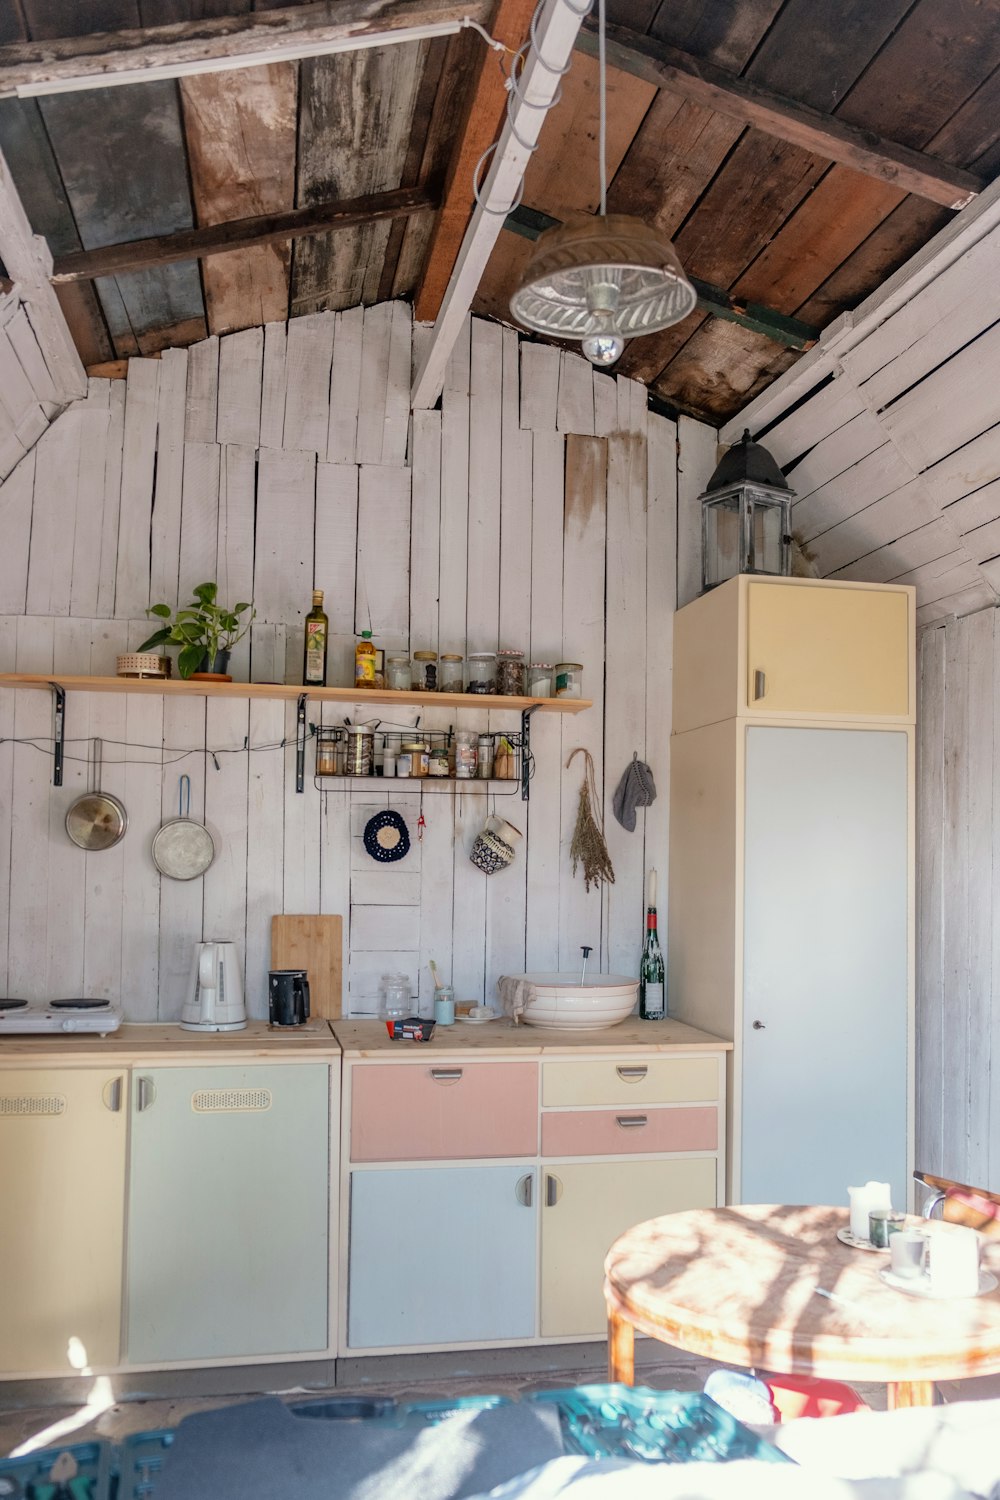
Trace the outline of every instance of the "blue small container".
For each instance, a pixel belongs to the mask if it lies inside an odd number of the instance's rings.
[[[29,1496],[33,1500],[52,1500],[55,1495],[70,1497],[74,1500],[113,1500],[114,1446],[102,1440],[63,1445],[21,1457],[0,1460],[0,1493],[18,1497]],[[70,1455],[76,1467],[75,1476],[65,1480],[51,1479],[53,1467],[64,1453]]]

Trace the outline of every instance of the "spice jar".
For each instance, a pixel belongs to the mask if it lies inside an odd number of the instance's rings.
[[[552,696],[552,685],[553,669],[552,664],[537,662],[528,665],[526,676],[527,680],[526,692],[528,696],[536,698],[546,698]]]
[[[396,765],[399,746],[399,738],[387,734],[384,738],[383,759],[383,777],[394,777],[397,773]]]
[[[372,774],[374,754],[374,729],[367,725],[349,725],[346,730],[347,742],[345,773],[354,776],[367,776]]]
[[[331,776],[344,773],[344,759],[340,731],[331,727],[318,727],[317,734],[315,771],[316,776]]]
[[[455,732],[455,774],[457,779],[471,779],[476,776],[478,763],[478,737],[475,731],[460,729]]]
[[[501,649],[497,655],[496,690],[499,695],[515,697],[524,696],[524,652],[519,650]]]
[[[482,779],[490,779],[493,774],[494,751],[492,735],[488,734],[482,734],[478,736],[477,755],[478,766],[477,771],[478,777]]]
[[[578,663],[564,662],[556,665],[555,672],[555,697],[579,699],[582,695],[582,665]]]
[[[469,679],[466,691],[473,694],[494,694],[496,690],[496,654],[491,652],[469,653]]]
[[[464,692],[463,665],[463,656],[454,654],[441,654],[438,676],[440,692]]]
[[[400,773],[399,768],[400,760],[408,755],[410,759],[409,772],[410,777],[424,777],[428,774],[429,762],[428,751],[425,743],[421,740],[416,740],[409,742],[403,742],[401,755],[397,761],[397,777]]]
[[[431,777],[448,777],[450,773],[448,746],[441,746],[432,748],[429,754],[428,773]]]
[[[413,653],[413,662],[411,670],[412,686],[413,690],[418,691],[434,692],[438,690],[437,671],[437,653],[432,651],[418,651]]]
[[[386,669],[387,673],[387,687],[393,691],[411,691],[411,670],[409,656],[405,655],[394,654],[388,656]]]

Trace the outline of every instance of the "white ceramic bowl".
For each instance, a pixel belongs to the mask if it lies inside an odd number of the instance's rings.
[[[535,999],[524,1010],[522,1020],[529,1025],[554,1029],[595,1030],[608,1028],[625,1020],[634,1009],[638,988],[638,980],[616,975],[593,974],[587,976],[581,987],[579,973],[538,973],[522,976],[535,987]]]

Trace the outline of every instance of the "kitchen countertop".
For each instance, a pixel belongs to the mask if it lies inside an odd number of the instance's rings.
[[[505,1020],[476,1025],[458,1023],[449,1027],[436,1027],[429,1044],[390,1039],[383,1020],[336,1020],[330,1023],[346,1057],[392,1056],[415,1057],[445,1052],[488,1052],[492,1055],[507,1053],[519,1055],[576,1055],[585,1051],[615,1052],[632,1051],[671,1053],[688,1050],[729,1051],[733,1043],[674,1020],[650,1022],[633,1018],[601,1031],[566,1031],[511,1024]]]
[[[138,1058],[148,1062],[173,1061],[189,1062],[270,1059],[291,1054],[322,1057],[338,1056],[341,1051],[328,1021],[315,1019],[305,1027],[273,1028],[263,1021],[250,1021],[243,1031],[219,1033],[182,1030],[177,1024],[125,1024],[106,1036],[71,1033],[17,1034],[0,1037],[0,1063],[34,1064],[43,1063],[57,1064],[84,1063],[92,1065],[128,1063]]]

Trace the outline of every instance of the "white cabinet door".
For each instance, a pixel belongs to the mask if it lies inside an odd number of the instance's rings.
[[[256,1067],[227,1066],[137,1069],[133,1075],[128,1247],[128,1356],[132,1363],[320,1351],[328,1349],[330,1083],[327,1064],[279,1064]]]
[[[872,1178],[891,1182],[895,1203],[906,1202],[908,915],[907,739],[903,732],[760,728],[748,730],[746,772],[745,957],[742,1044],[742,1202],[845,1203],[847,1185]]]
[[[351,1176],[348,1347],[354,1349],[445,1343],[454,1344],[532,1337],[535,1332],[537,1175],[533,1169],[515,1165],[498,1167],[358,1170]]]

